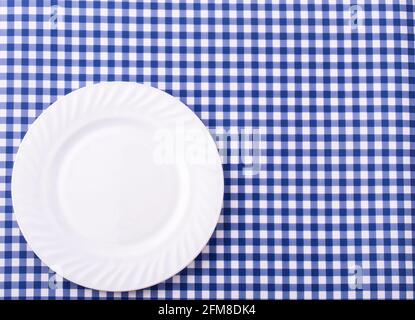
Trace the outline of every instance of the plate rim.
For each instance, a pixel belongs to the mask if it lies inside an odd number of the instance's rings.
[[[209,235],[192,255],[182,263],[180,269],[177,267],[175,272],[164,277],[150,281],[142,285],[132,284],[131,287],[115,288],[97,287],[86,285],[75,280],[64,272],[60,273],[50,267],[49,258],[44,257],[42,250],[34,249],[27,231],[25,224],[24,219],[18,211],[19,205],[15,197],[18,187],[16,184],[16,173],[19,169],[19,164],[22,160],[22,151],[27,141],[26,137],[30,137],[30,132],[39,126],[46,119],[46,115],[52,113],[59,104],[63,103],[72,96],[90,90],[99,86],[120,86],[125,85],[134,86],[138,89],[152,90],[168,97],[168,99],[174,99],[177,104],[183,106],[182,110],[192,115],[192,121],[198,121],[199,127],[203,127],[205,131],[210,132],[200,118],[186,105],[178,99],[159,89],[146,84],[142,84],[133,82],[117,81],[106,81],[91,84],[74,90],[67,94],[58,98],[57,100],[44,109],[28,127],[28,129],[21,140],[13,162],[11,182],[11,195],[13,211],[13,215],[17,222],[19,229],[25,240],[28,248],[33,251],[38,258],[51,269],[64,278],[80,286],[96,290],[101,290],[113,292],[123,292],[144,289],[163,282],[185,269],[202,251],[206,246],[214,233],[219,222],[223,206],[224,194],[224,175],[222,165],[215,141],[209,132],[210,141],[215,147],[217,159],[219,160],[218,173],[220,177],[220,182],[218,194],[220,194],[219,207],[216,211],[215,215],[216,217],[214,227],[209,231]],[[119,104],[114,109],[120,108]],[[77,108],[82,110],[82,107]]]

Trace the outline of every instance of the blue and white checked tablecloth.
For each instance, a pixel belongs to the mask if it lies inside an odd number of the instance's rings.
[[[291,5],[274,1],[244,2],[194,1],[189,3],[173,1],[44,1],[0,0],[0,298],[10,299],[71,298],[130,298],[349,299],[414,299],[414,223],[415,107],[414,5],[412,1],[296,1]],[[114,294],[85,289],[67,281],[55,286],[55,274],[32,253],[21,234],[13,214],[10,185],[14,155],[28,127],[41,112],[59,97],[77,88],[96,82],[113,80],[143,82],[164,90],[185,102],[209,128],[237,129],[256,128],[262,132],[260,173],[253,176],[244,175],[242,158],[233,156],[224,164],[225,180],[224,208],[217,229],[207,247],[187,269],[165,282],[145,290]],[[227,149],[238,148],[230,143]]]

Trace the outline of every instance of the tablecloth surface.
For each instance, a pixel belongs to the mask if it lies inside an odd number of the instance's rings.
[[[9,299],[142,299],[202,299],[414,299],[414,223],[413,219],[415,75],[414,6],[412,1],[295,1],[288,3],[273,1],[62,1],[4,0],[0,4],[0,298]],[[223,147],[231,154],[224,159],[225,191],[223,210],[216,231],[200,255],[184,270],[170,279],[148,289],[124,293],[97,292],[60,279],[34,255],[20,232],[13,213],[10,185],[14,158],[21,140],[30,125],[42,111],[57,99],[75,89],[102,81],[130,81],[150,84],[177,97],[196,113],[208,128],[232,131],[237,138]],[[256,175],[243,173],[250,160],[240,151],[259,152],[260,168]],[[260,132],[260,144],[237,143],[242,131],[255,129]]]

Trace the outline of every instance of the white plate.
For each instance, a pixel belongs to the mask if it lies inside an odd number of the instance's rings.
[[[43,112],[30,128],[21,144],[15,160],[12,181],[12,195],[15,214],[20,228],[29,245],[42,261],[63,277],[85,287],[110,291],[123,291],[139,289],[156,284],[174,275],[188,265],[201,251],[212,235],[220,214],[223,197],[223,173],[220,158],[214,141],[203,124],[191,110],[178,100],[158,89],[134,83],[112,82],[97,84],[79,89],[60,99]]]

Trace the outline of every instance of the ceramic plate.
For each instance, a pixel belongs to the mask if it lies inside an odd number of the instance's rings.
[[[220,158],[214,141],[205,126],[191,110],[177,99],[158,89],[134,83],[110,82],[84,87],[61,98],[44,111],[32,125],[20,145],[15,161],[12,178],[12,196],[15,215],[20,228],[29,245],[42,261],[63,277],[80,285],[98,290],[121,291],[140,289],[156,284],[172,276],[187,266],[201,251],[212,235],[220,214],[223,197],[223,173]]]

